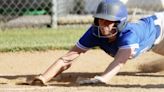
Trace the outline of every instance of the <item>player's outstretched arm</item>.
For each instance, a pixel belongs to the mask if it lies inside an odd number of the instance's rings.
[[[29,84],[34,85],[44,85],[50,80],[54,77],[55,77],[63,72],[63,71],[68,69],[71,65],[73,60],[80,56],[80,54],[85,52],[85,51],[81,49],[76,46],[74,46],[70,51],[63,56],[56,60],[43,74],[37,76],[33,79],[32,80]]]
[[[130,57],[132,53],[132,49],[128,48],[129,49],[119,49],[112,63],[109,65],[101,76],[102,77],[104,82],[108,82],[111,78],[117,74],[123,66],[128,60]]]
[[[132,49],[128,48],[130,49],[119,49],[115,57],[113,62],[109,65],[101,76],[97,76],[93,78],[89,79],[83,79],[85,80],[76,81],[81,85],[96,85],[103,84],[107,84],[111,78],[117,74],[121,68],[126,62],[130,57],[132,52]]]

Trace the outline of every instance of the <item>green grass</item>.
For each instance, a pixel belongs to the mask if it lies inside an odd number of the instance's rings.
[[[43,51],[47,50],[64,49],[68,49],[72,47],[78,40],[83,34],[84,33],[86,29],[75,29],[77,28],[71,29],[56,29],[40,28],[42,29],[37,28],[35,29],[8,29],[4,31],[0,31],[0,52],[7,52],[24,51]]]

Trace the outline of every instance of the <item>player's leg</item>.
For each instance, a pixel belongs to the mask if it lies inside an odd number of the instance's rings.
[[[164,12],[158,12],[160,13],[155,13],[156,17],[157,15],[157,20],[155,20],[155,24],[160,26],[161,31],[160,29],[160,35],[157,39],[155,43],[156,43],[154,47],[153,46],[152,51],[161,55],[164,55],[164,48],[163,50],[164,44]]]

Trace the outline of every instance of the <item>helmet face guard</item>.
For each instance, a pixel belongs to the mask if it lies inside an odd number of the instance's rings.
[[[102,19],[112,21],[119,21],[119,24],[117,25],[117,29],[120,31],[125,27],[127,19],[128,14],[127,11],[126,7],[121,1],[117,0],[104,0],[100,2],[97,9],[96,14],[94,14],[94,19],[95,17],[94,24],[98,25],[97,19]]]
[[[98,37],[99,38],[110,38],[116,35],[117,35],[118,31],[119,32],[117,28],[118,27],[111,27],[113,28],[109,31],[114,30],[114,34],[113,32],[109,32],[109,34],[107,35],[102,35],[101,30],[102,28],[103,30],[103,26],[99,26],[94,24],[92,26],[97,29],[92,31],[94,32],[92,32],[94,36]]]

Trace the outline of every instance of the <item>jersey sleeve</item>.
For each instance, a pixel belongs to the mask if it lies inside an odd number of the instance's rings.
[[[136,48],[134,49],[139,48],[139,37],[137,37],[136,33],[132,31],[128,30],[125,32],[123,32],[119,38],[119,42],[118,40],[119,44],[118,43],[119,48]]]
[[[76,44],[76,46],[84,50],[87,50],[96,46],[97,46],[98,42],[98,38],[92,34],[92,31],[96,29],[91,26],[87,31],[79,40]]]

